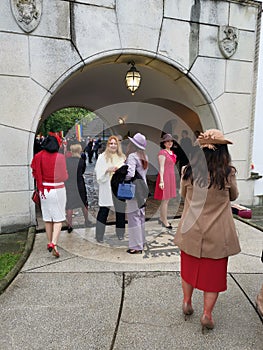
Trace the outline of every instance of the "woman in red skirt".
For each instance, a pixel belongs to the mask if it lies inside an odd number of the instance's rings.
[[[228,257],[240,253],[240,247],[232,214],[230,201],[235,200],[238,194],[235,174],[236,170],[231,164],[231,158],[227,146],[231,141],[226,140],[221,132],[215,129],[210,129],[200,135],[196,141],[199,146],[194,147],[191,162],[183,168],[180,188],[181,194],[185,199],[183,213],[173,242],[181,249],[181,272],[183,295],[183,312],[185,316],[193,314],[192,301],[194,287],[204,292],[203,314],[201,320],[202,330],[215,328],[212,316],[212,312],[220,292],[227,290],[227,269]]]

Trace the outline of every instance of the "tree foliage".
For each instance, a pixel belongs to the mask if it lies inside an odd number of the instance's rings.
[[[83,108],[73,107],[69,107],[57,111],[53,113],[41,124],[39,128],[38,133],[42,133],[45,137],[49,131],[56,132],[63,131],[65,136],[75,124],[80,123],[85,125],[96,117],[94,113],[87,110]]]

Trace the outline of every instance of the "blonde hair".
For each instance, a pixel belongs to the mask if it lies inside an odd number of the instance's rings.
[[[117,149],[116,154],[120,157],[124,159],[125,159],[125,156],[123,152],[122,151],[121,145],[117,136],[113,135],[111,136],[110,136],[107,142],[106,148],[104,153],[105,155],[106,162],[110,162],[108,161],[112,160],[112,153],[110,151],[109,145],[111,141],[111,140],[115,140],[117,144]]]
[[[72,157],[75,157],[80,158],[81,156],[82,148],[80,144],[73,144],[70,146],[70,150],[72,154]]]

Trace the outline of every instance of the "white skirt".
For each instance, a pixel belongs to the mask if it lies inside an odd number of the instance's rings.
[[[65,214],[66,200],[66,191],[65,186],[64,188],[52,189],[49,190],[45,189],[44,191],[45,199],[40,196],[41,198],[41,209],[42,213],[43,221],[48,222],[62,222],[66,220]]]

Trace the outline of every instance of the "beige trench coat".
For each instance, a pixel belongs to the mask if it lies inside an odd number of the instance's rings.
[[[199,258],[202,257],[217,259],[234,255],[240,252],[240,246],[233,218],[230,201],[235,200],[238,196],[238,192],[234,170],[229,177],[229,181],[226,186],[225,190],[220,190],[216,188],[201,188],[196,185],[192,185],[190,180],[181,180],[181,186],[180,188],[181,194],[185,199],[183,213],[173,242],[183,251],[188,254]]]

